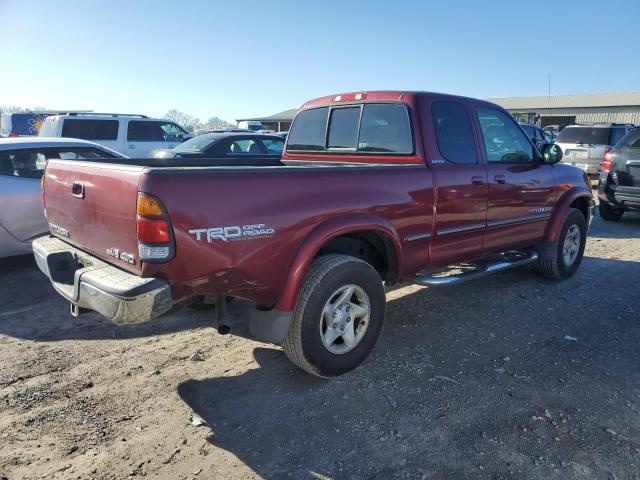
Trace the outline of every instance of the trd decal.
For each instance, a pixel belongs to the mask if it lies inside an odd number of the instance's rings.
[[[275,234],[275,229],[269,227],[265,224],[248,224],[250,225],[236,226],[214,227],[209,228],[191,229],[188,233],[194,235],[197,241],[206,241],[211,244],[214,240],[220,240],[225,242],[243,240],[257,239],[270,237]]]
[[[551,211],[553,209],[550,207],[538,207],[540,208],[535,208],[527,210],[531,213],[547,213]]]

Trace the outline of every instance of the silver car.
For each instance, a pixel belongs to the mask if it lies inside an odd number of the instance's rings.
[[[98,158],[126,158],[119,154],[93,142],[63,138],[19,137],[15,138],[0,139],[0,257],[31,253],[31,241],[49,231],[43,209],[40,181],[48,158],[76,160]]]
[[[555,139],[555,144],[560,147],[563,153],[562,162],[571,164],[585,171],[590,177],[597,178],[601,170],[601,166],[605,156],[633,126],[629,124],[595,124],[593,125],[571,125],[564,128]]]

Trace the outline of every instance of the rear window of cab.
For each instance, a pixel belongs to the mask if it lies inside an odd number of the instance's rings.
[[[368,103],[364,104],[314,108],[300,112],[296,117],[288,135],[287,151],[339,153],[360,153],[410,155],[414,150],[408,110],[403,103]]]

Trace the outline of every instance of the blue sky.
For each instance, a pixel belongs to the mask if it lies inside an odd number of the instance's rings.
[[[300,105],[307,99],[338,92],[380,89],[432,90],[478,97],[536,95],[547,95],[547,73],[552,75],[552,93],[640,91],[640,66],[634,53],[640,42],[640,4],[637,0],[520,2],[516,1],[356,1],[342,0],[224,1],[100,0],[88,1],[0,0],[0,105],[40,106],[69,109],[88,109],[160,116],[173,107],[205,119],[213,115],[229,120],[244,116],[267,115]]]

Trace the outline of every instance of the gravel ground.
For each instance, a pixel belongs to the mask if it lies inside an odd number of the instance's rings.
[[[373,356],[357,371],[329,381],[312,378],[292,366],[278,347],[232,336],[219,336],[211,326],[211,312],[189,310],[137,327],[115,327],[91,312],[76,320],[29,257],[0,261],[0,479],[75,478],[117,479],[140,476],[171,479],[364,479],[423,478],[640,479],[640,231],[640,215],[628,214],[617,225],[595,218],[582,267],[572,279],[561,283],[546,282],[527,269],[501,274],[478,282],[438,290],[406,285],[388,291],[387,325]],[[201,361],[189,360],[193,352],[200,352]]]

